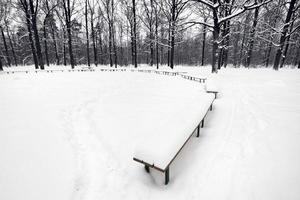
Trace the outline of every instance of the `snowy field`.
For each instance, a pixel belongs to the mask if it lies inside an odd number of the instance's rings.
[[[198,93],[204,92],[203,85],[178,77],[132,72],[73,72],[0,74],[0,200],[78,200],[121,199],[126,200],[139,199],[174,199],[178,200],[195,199],[229,199],[296,200],[300,198],[300,71],[296,69],[284,69],[277,72],[270,69],[223,69],[213,78],[221,93],[215,102],[213,111],[209,112],[206,122],[199,139],[193,137],[172,165],[170,171],[170,183],[165,187],[162,174],[152,171],[149,176],[141,165],[132,160],[135,146],[148,137],[147,129],[159,123],[166,114],[160,103],[168,101],[176,109],[188,106],[187,96],[196,97]],[[196,76],[209,77],[210,68],[199,68],[189,67],[175,69]]]

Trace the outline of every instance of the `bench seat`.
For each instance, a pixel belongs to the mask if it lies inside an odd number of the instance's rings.
[[[194,132],[197,128],[200,129],[200,122],[204,123],[204,119],[209,109],[212,108],[212,104],[214,100],[214,95],[203,92],[198,97],[197,105],[195,104],[184,102],[187,104],[184,106],[180,108],[182,109],[174,108],[163,113],[156,113],[159,115],[164,114],[165,118],[156,124],[148,124],[150,126],[141,131],[145,134],[144,140],[137,144],[134,154],[134,160],[141,163],[145,165],[147,171],[149,171],[149,168],[153,168],[162,172],[167,172],[167,177],[169,172],[169,167],[170,165],[184,146],[191,137]],[[166,180],[166,184],[169,182]]]

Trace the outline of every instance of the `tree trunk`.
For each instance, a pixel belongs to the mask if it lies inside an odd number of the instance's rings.
[[[35,69],[36,69],[40,68],[38,66],[38,62],[37,58],[36,51],[34,44],[32,33],[31,27],[30,16],[30,12],[28,6],[27,0],[25,0],[24,3],[23,8],[25,13],[26,19],[27,30],[28,32],[29,40],[31,48],[32,55],[35,67]]]
[[[227,67],[228,61],[228,54],[230,42],[230,21],[224,22],[228,25],[226,25],[225,34],[225,48],[223,49],[223,53],[222,64],[224,67],[225,68]]]
[[[291,0],[290,3],[286,18],[285,23],[285,24],[281,33],[280,42],[280,47],[278,48],[276,53],[274,62],[273,69],[278,70],[280,61],[282,54],[283,47],[286,39],[286,33],[287,35],[289,25],[293,12],[296,1],[297,0]]]
[[[157,9],[157,5],[155,5],[155,35],[156,51],[156,68],[159,69],[159,51],[158,36],[159,38],[158,33],[158,16]]]
[[[113,36],[112,34],[113,40],[113,44],[114,56],[114,60],[115,68],[119,67],[118,66],[118,55],[116,42],[115,33],[115,29],[113,26]]]
[[[266,54],[265,61],[265,66],[268,67],[269,63],[272,50],[272,42],[269,42]]]
[[[225,42],[226,30],[227,23],[225,22],[224,21],[222,25],[220,25],[221,44],[220,46],[219,44],[219,50],[216,51],[219,51],[218,60],[218,70],[220,70],[222,65],[223,65],[223,59],[225,46]],[[226,13],[223,12],[227,10],[226,9],[225,6],[221,6],[219,12],[219,14],[221,18],[226,16]]]
[[[298,49],[296,46],[297,51],[296,49],[296,53],[294,59],[294,66],[298,65],[297,64],[298,59],[300,56],[300,43],[298,40],[299,45],[298,43]],[[296,43],[295,45],[297,45]]]
[[[172,13],[171,22],[171,50],[170,55],[171,53],[170,58],[170,68],[173,69],[174,67],[174,61],[175,45],[175,25],[176,5],[176,1],[174,0],[172,0],[172,10],[171,15]]]
[[[234,35],[236,35],[234,38],[234,47],[232,48],[234,48],[233,52],[234,50],[233,55],[233,64],[235,68],[237,65],[238,50],[239,46],[238,45],[240,38],[240,30],[241,32],[240,27],[241,29],[240,24],[241,23],[238,23],[236,28],[236,32],[238,32]]]
[[[102,34],[100,30],[99,31],[99,43],[100,57],[100,63],[103,64],[104,64],[103,54],[102,39]]]
[[[130,24],[130,28],[131,42],[131,57],[132,65],[135,66],[135,61],[134,46],[134,39],[133,28],[133,24]]]
[[[6,40],[4,33],[4,31],[2,27],[0,27],[2,36],[3,44],[4,44],[6,61],[8,66],[11,66],[11,62],[9,54],[7,45]]]
[[[244,52],[244,48],[246,41],[246,37],[248,33],[247,30],[247,26],[249,22],[250,18],[250,12],[248,12],[248,14],[246,16],[245,23],[244,21],[243,34],[241,46],[239,57],[238,65],[240,68],[240,66],[243,62]]]
[[[3,71],[3,65],[1,55],[2,53],[0,49],[0,71]]]
[[[122,67],[124,64],[124,58],[123,43],[123,26],[124,25],[120,24],[119,37],[120,47],[119,45],[120,52],[120,56],[119,63]]]
[[[228,54],[230,43],[230,20],[228,20],[224,22],[225,26],[224,27],[224,32],[225,42],[224,40],[225,47],[223,49],[222,65],[226,68],[228,63]],[[232,6],[234,3],[234,1],[233,0],[230,4],[230,0],[225,0],[226,4],[225,11],[225,16],[227,16],[231,15]]]
[[[114,12],[115,14],[114,7],[114,0],[111,0],[111,6],[112,12],[111,10],[112,30],[112,35],[114,55],[115,68],[117,68],[118,64],[118,55],[116,42],[115,23],[114,25],[115,21],[115,19]]]
[[[269,66],[270,58],[272,50],[272,33],[270,32],[268,39],[269,40],[265,55],[265,66],[267,67]],[[274,21],[271,21],[270,26],[273,28],[277,27],[276,26],[277,20],[277,16]]]
[[[153,8],[154,10],[153,0],[150,0],[151,8],[151,10],[149,22],[149,29],[150,45],[150,66],[153,66],[154,62],[154,38],[153,34],[154,36],[153,31]]]
[[[201,62],[201,66],[204,66],[205,52],[206,38],[206,29],[207,29],[206,25],[203,25],[202,41],[202,49]],[[205,17],[204,21],[206,24],[207,19]]]
[[[64,66],[68,65],[67,64],[66,50],[66,46],[65,42],[66,38],[66,33],[64,29],[63,32],[63,58]]]
[[[113,67],[112,51],[112,47],[113,49],[112,44],[113,46],[112,41],[113,43],[112,39],[113,41],[112,28],[112,23],[110,18],[108,22],[109,24],[109,53],[110,67]],[[109,7],[107,4],[107,12],[109,16]]]
[[[89,45],[89,37],[88,22],[88,0],[85,0],[85,22],[86,28],[85,26],[86,30],[86,42],[87,58],[87,65],[90,66],[90,60]]]
[[[213,36],[213,42],[212,57],[212,73],[217,73],[217,62],[218,56],[217,52],[218,48],[218,39],[219,31],[218,27],[214,27]]]
[[[58,53],[57,43],[54,29],[52,25],[51,26],[51,33],[54,46],[55,57],[56,59],[56,65],[59,65],[60,63],[60,59]]]
[[[219,57],[217,50],[218,52],[218,43],[220,31],[220,25],[218,23],[218,13],[217,9],[214,9],[213,12],[213,19],[214,23],[213,32],[213,41],[212,58],[212,73],[217,73],[217,67],[218,55]],[[214,0],[214,3],[217,3],[217,0]]]
[[[71,68],[74,69],[75,67],[75,62],[73,54],[72,38],[71,22],[68,22],[67,25],[68,41],[68,45],[70,60]]]
[[[15,66],[18,66],[17,56],[16,55],[14,45],[12,39],[10,35],[9,29],[7,24],[6,22],[6,26],[7,36],[10,44],[13,57]]]
[[[97,49],[96,38],[94,24],[93,13],[91,10],[91,27],[93,47],[94,59],[94,63],[96,67],[98,64],[98,54]]]
[[[136,4],[135,0],[132,0],[133,8],[133,27],[134,43],[134,65],[136,69],[137,67],[137,37],[136,24],[137,26],[136,21]]]
[[[219,50],[218,59],[217,66],[218,70],[220,70],[222,65],[223,59],[223,54],[224,50],[223,52],[224,48],[222,43],[221,47],[222,46]]]
[[[29,0],[29,4],[31,13],[31,17],[32,27],[34,34],[36,49],[37,54],[38,62],[39,65],[41,70],[44,70],[44,62],[41,48],[39,36],[37,25],[37,23],[36,19],[37,15],[34,4],[33,5],[33,0]]]
[[[68,39],[68,47],[70,59],[71,68],[74,69],[75,65],[76,65],[73,53],[72,38],[72,33],[71,10],[71,5],[70,0],[63,0],[63,3],[65,15],[65,20],[67,29]]]
[[[113,39],[112,37],[113,41],[113,45],[114,57],[114,62],[115,68],[117,68],[118,62],[117,48],[116,45],[115,32],[114,25],[113,27],[113,31],[112,35]]]
[[[0,71],[3,71],[3,67],[1,55],[0,57]]]
[[[150,35],[150,66],[153,66],[154,62],[154,52],[153,37],[152,30],[149,31],[151,32]],[[150,28],[152,29],[152,27]]]
[[[46,63],[48,67],[49,65],[49,61],[48,48],[47,39],[46,24],[46,19],[44,20],[43,31],[44,39],[45,53]]]
[[[256,27],[258,22],[259,11],[259,7],[255,9],[254,17],[253,22],[252,28],[250,34],[249,48],[247,54],[246,63],[246,67],[249,67],[251,62],[252,55],[254,43],[254,39],[256,31]]]
[[[161,45],[160,50],[160,61],[161,65],[164,64],[164,47],[165,46]],[[162,24],[161,27],[160,34],[161,36],[160,37],[162,42],[164,39],[164,28]]]
[[[168,36],[168,49],[167,56],[168,60],[167,65],[170,66],[170,56],[171,42],[171,21],[169,21]]]
[[[289,49],[290,35],[293,29],[294,22],[293,20],[290,26],[289,35],[288,34],[285,44],[286,42],[285,48],[283,52],[282,59],[281,58],[280,68],[282,68],[284,64],[286,59],[287,53]]]
[[[114,0],[111,0],[111,25],[112,42],[114,54],[114,63],[116,69],[117,67],[118,62],[117,51],[116,43],[115,32],[114,17]]]

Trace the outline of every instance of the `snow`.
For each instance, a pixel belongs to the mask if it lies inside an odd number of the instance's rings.
[[[219,90],[218,98],[214,103],[214,109],[209,113],[199,138],[192,138],[170,167],[170,183],[165,187],[162,174],[153,170],[148,175],[141,165],[132,160],[135,147],[150,136],[147,130],[160,122],[155,121],[169,112],[157,109],[162,105],[154,105],[152,101],[166,102],[169,94],[184,100],[193,101],[180,96],[176,90],[195,97],[204,90],[201,84],[196,82],[163,75],[131,72],[82,72],[30,73],[0,74],[0,199],[10,200],[71,199],[177,199],[300,199],[300,153],[300,71],[296,69],[282,69],[278,72],[270,69],[237,69],[229,68],[220,70],[214,80]],[[209,77],[210,68],[186,67],[175,67],[179,71],[185,71],[199,77]],[[175,112],[176,107],[169,106],[165,109]],[[170,104],[179,102],[171,98]],[[149,112],[152,108],[156,113]],[[156,148],[162,148],[157,143]]]
[[[172,90],[168,89],[162,92],[159,88],[157,94],[152,93],[151,97],[146,100],[152,102],[153,106],[147,106],[143,112],[151,114],[152,123],[142,129],[143,133],[145,136],[144,140],[140,141],[135,148],[134,157],[150,164],[153,164],[157,167],[164,170],[189,137],[194,131],[206,114],[214,99],[214,95],[205,93],[205,91],[199,91],[199,84],[197,85],[181,81],[176,82],[173,80],[173,84],[171,83],[169,84],[176,88]],[[175,83],[179,83],[176,86]]]
[[[217,85],[218,79],[218,74],[213,74],[209,76],[208,77],[205,83],[205,87],[206,91],[220,92],[219,91],[218,87],[219,88]]]

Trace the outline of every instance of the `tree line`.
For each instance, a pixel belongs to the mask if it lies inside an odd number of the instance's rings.
[[[73,68],[77,65],[109,65],[113,67],[132,65],[137,68],[139,64],[146,64],[158,68],[162,65],[166,65],[173,69],[175,65],[212,65],[212,72],[216,72],[222,67],[226,67],[230,64],[236,67],[272,66],[276,70],[286,65],[293,65],[300,68],[300,2],[296,0],[0,0],[0,70],[3,70],[3,66],[34,65],[36,69],[43,69],[50,65],[69,65]]]

